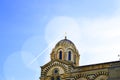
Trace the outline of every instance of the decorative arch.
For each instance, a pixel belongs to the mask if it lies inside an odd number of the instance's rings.
[[[101,75],[96,78],[94,79],[97,80],[107,80],[109,78],[105,75]]]
[[[87,77],[87,75],[85,74],[79,74],[73,78],[75,78],[75,80],[88,80]]]
[[[95,80],[107,80],[109,74],[107,73],[109,72],[102,71],[95,74]]]
[[[64,60],[64,50],[62,48],[58,48],[60,49],[57,49],[57,53],[56,56],[57,54],[57,59]]]
[[[97,77],[101,75],[104,75],[108,76],[109,74],[110,73],[103,71],[99,71],[101,72],[97,72],[95,75],[95,77]]]
[[[60,49],[59,54],[59,59],[62,60],[62,57],[63,53]]]
[[[52,67],[53,67],[57,66],[62,68],[66,74],[67,70],[66,66],[62,63],[53,63],[55,64],[50,64],[49,66],[45,68],[44,73],[46,76],[48,72]]]
[[[99,72],[98,72],[94,74],[79,74],[74,77],[75,79],[76,80],[90,80],[91,77],[93,80],[101,80],[99,79],[103,80],[107,80],[109,74],[107,73],[109,72],[101,71]]]
[[[66,59],[66,60],[71,61],[75,60],[72,58],[74,58],[73,55],[74,52],[72,48],[69,48],[65,51],[67,52],[66,56],[67,54]]]

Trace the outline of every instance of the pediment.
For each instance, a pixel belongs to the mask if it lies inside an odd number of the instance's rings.
[[[60,60],[53,60],[49,62],[48,63],[41,67],[43,73],[46,74],[48,71],[54,67],[55,69],[55,67],[59,67],[63,69],[65,73],[70,70],[68,70],[70,65],[71,66],[73,65],[69,62]]]
[[[63,64],[67,66],[68,65],[74,66],[71,62],[59,60],[57,59],[55,60],[49,61],[49,62],[42,66],[41,67],[42,69],[46,67],[52,65],[50,64],[55,64],[59,63]]]

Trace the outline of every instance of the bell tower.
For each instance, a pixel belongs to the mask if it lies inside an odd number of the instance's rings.
[[[72,41],[68,40],[66,36],[65,35],[65,39],[61,40],[56,44],[51,53],[51,60],[53,60],[58,59],[58,60],[70,62],[76,66],[79,66],[79,60],[80,56],[78,50],[77,51],[76,47]]]

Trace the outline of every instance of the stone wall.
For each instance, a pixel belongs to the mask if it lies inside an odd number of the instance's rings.
[[[108,80],[120,80],[120,62],[116,63],[112,63],[110,68],[108,69],[109,71],[109,76]]]

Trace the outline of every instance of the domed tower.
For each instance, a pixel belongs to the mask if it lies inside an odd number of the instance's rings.
[[[63,61],[67,61],[72,63],[76,66],[79,66],[79,56],[80,56],[78,51],[75,46],[73,42],[69,40],[65,37],[66,38],[62,40],[57,43],[53,49],[51,53],[51,60],[59,59],[59,60]]]

